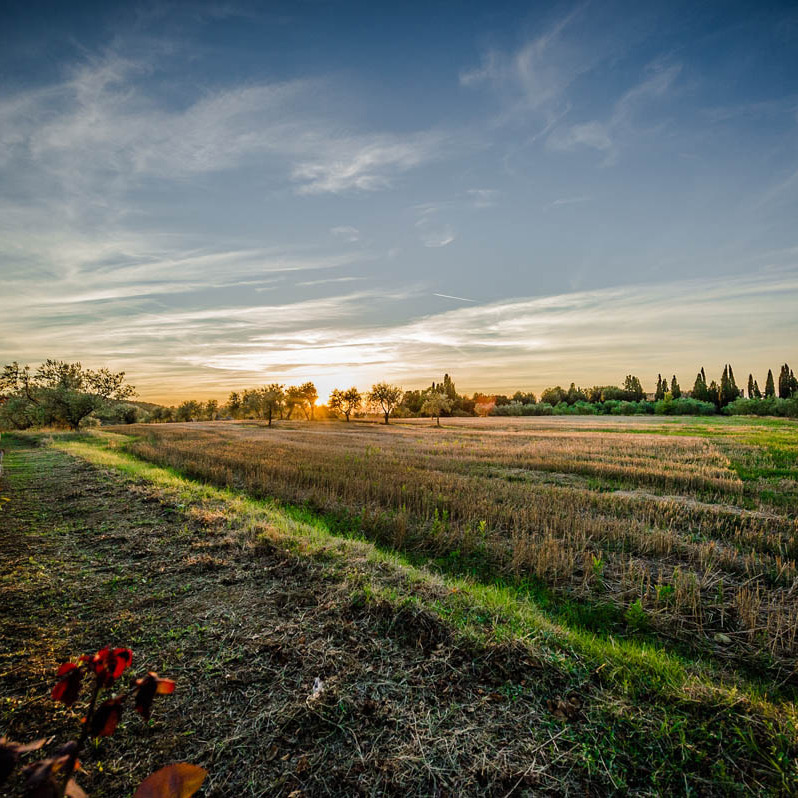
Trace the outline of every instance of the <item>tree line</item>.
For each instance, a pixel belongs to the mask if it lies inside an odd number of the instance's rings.
[[[768,370],[764,394],[760,391],[757,380],[749,373],[746,390],[738,386],[731,364],[725,366],[719,380],[708,381],[703,366],[697,374],[691,390],[683,391],[675,374],[669,379],[658,374],[654,395],[646,394],[639,379],[633,375],[626,376],[623,386],[595,386],[583,389],[572,383],[567,390],[559,386],[543,390],[539,401],[531,394],[516,393],[511,399],[506,396],[480,397],[481,402],[491,401],[489,415],[541,415],[573,413],[598,414],[640,414],[645,413],[707,415],[717,413],[798,416],[798,380],[787,363],[781,366],[777,389],[772,370]]]
[[[559,385],[545,389],[538,398],[534,393],[518,390],[513,395],[476,393],[470,396],[458,392],[450,374],[422,389],[404,390],[399,386],[380,381],[362,393],[356,386],[333,389],[326,405],[318,405],[318,391],[312,381],[288,386],[276,382],[230,393],[227,402],[186,400],[174,408],[132,401],[136,390],[125,382],[125,372],[84,369],[81,364],[48,359],[36,369],[15,362],[4,366],[0,380],[0,427],[22,429],[38,426],[65,426],[75,429],[88,423],[181,422],[226,419],[263,419],[270,427],[275,420],[339,418],[347,422],[368,412],[378,413],[387,425],[392,418],[428,417],[440,424],[441,417],[486,415],[505,416],[583,414],[710,414],[717,413],[798,416],[798,381],[788,364],[782,364],[777,381],[769,369],[763,393],[752,373],[748,377],[746,389],[738,387],[731,364],[726,364],[719,379],[708,381],[703,366],[697,374],[691,390],[683,391],[675,373],[669,379],[658,373],[655,391],[647,395],[638,376],[627,374],[621,386],[609,385],[581,388],[572,382],[567,390]]]
[[[298,417],[312,422],[318,418],[342,417],[347,422],[354,415],[368,409],[380,413],[387,424],[401,401],[404,393],[401,387],[382,382],[373,385],[370,391],[361,392],[355,387],[333,390],[326,405],[317,405],[318,392],[313,382],[309,381],[297,386],[287,386],[277,383],[229,393],[228,402],[223,405],[214,400],[203,402],[195,400],[186,400],[176,407],[156,407],[149,414],[149,420],[155,422],[216,420],[220,418],[265,420],[270,427],[274,420],[290,420]]]

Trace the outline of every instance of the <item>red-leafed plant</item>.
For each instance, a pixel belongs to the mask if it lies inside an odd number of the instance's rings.
[[[132,679],[127,690],[114,694],[113,687],[132,663],[133,655],[131,649],[105,647],[91,655],[82,655],[77,662],[64,662],[56,673],[57,680],[52,690],[52,698],[70,707],[78,700],[85,680],[89,681],[91,691],[79,738],[60,747],[51,756],[28,765],[20,771],[24,781],[23,791],[26,798],[85,798],[85,794],[73,777],[79,765],[79,755],[89,737],[109,736],[114,733],[126,705],[132,700],[134,710],[146,720],[150,719],[154,696],[174,693],[175,682],[151,672],[140,678]],[[135,798],[190,798],[199,788],[207,774],[204,769],[185,763],[178,763],[161,769],[146,779],[136,791]],[[21,745],[0,737],[0,786],[6,781],[14,770],[22,754],[41,748],[45,740]]]

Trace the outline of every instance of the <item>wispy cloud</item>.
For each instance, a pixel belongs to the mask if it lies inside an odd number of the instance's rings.
[[[342,139],[327,142],[312,157],[302,156],[292,170],[292,178],[299,184],[298,191],[303,194],[340,193],[351,190],[370,191],[387,188],[392,185],[396,176],[442,155],[444,138],[441,133],[422,133],[405,136],[383,135]]]
[[[359,281],[364,279],[363,277],[349,276],[342,276],[344,277],[329,278],[298,282],[296,285],[300,287],[307,287],[330,284]]]
[[[638,117],[648,110],[653,101],[661,102],[663,97],[670,91],[681,70],[681,64],[665,64],[658,62],[649,66],[646,77],[622,95],[615,103],[608,119],[604,121],[595,120],[571,125],[556,125],[548,135],[547,145],[551,150],[569,151],[584,147],[594,149],[606,154],[604,165],[611,165],[617,161],[621,140],[634,136],[638,126]]]
[[[367,328],[342,326],[266,333],[240,350],[234,344],[214,360],[215,367],[244,369],[291,378],[292,373],[315,374],[318,380],[333,387],[338,374],[363,385],[385,377],[413,387],[439,371],[455,372],[462,388],[507,390],[523,385],[538,391],[547,385],[578,379],[587,384],[638,372],[646,385],[654,378],[649,372],[651,362],[666,363],[687,383],[702,364],[710,370],[720,369],[732,350],[740,367],[755,371],[767,368],[768,342],[777,326],[782,334],[798,334],[798,322],[793,311],[798,295],[798,269],[759,273],[745,278],[670,283],[567,294],[542,298],[500,302],[453,310],[394,325]],[[695,343],[702,339],[702,363],[695,360]],[[777,346],[769,355],[778,360],[781,351]],[[754,320],[742,327],[738,320],[743,317]],[[660,334],[664,323],[669,327],[669,336]],[[617,318],[624,318],[628,323],[619,329]],[[628,335],[629,325],[636,330],[633,340]]]
[[[28,302],[48,306],[66,306],[102,300],[187,293],[216,286],[255,286],[274,281],[275,275],[331,269],[355,263],[366,256],[360,253],[322,254],[283,247],[240,249],[180,248],[162,237],[141,235],[85,237],[71,236],[65,231],[52,231],[39,236],[15,235],[0,244],[0,256],[4,261],[4,282],[7,289],[26,296]],[[31,279],[31,271],[46,275],[46,279]]]
[[[421,238],[424,246],[430,248],[438,248],[445,247],[452,243],[456,237],[454,230],[448,225],[440,229],[426,231]]]
[[[405,291],[366,291],[291,303],[267,303],[165,311],[146,303],[129,301],[123,313],[106,314],[102,306],[80,315],[41,315],[41,308],[8,312],[8,299],[0,300],[0,340],[20,357],[34,361],[53,354],[126,368],[145,396],[207,395],[272,379],[283,381],[314,379],[325,391],[341,382],[365,386],[384,377],[413,387],[440,371],[454,372],[462,389],[503,390],[522,386],[535,389],[576,379],[588,384],[638,373],[647,385],[651,362],[665,363],[687,383],[701,365],[716,371],[733,351],[737,367],[758,372],[784,356],[779,341],[796,339],[798,323],[794,310],[798,297],[798,268],[789,268],[766,270],[744,277],[635,286],[475,305],[398,322],[364,324],[363,305],[380,307],[384,316],[414,295]],[[696,362],[695,340],[702,340],[701,362]],[[455,295],[436,294],[452,301],[470,301]],[[53,340],[65,342],[53,353]]]
[[[351,243],[359,241],[360,233],[357,228],[350,226],[338,226],[330,228],[330,233],[334,236],[345,240]]]
[[[571,46],[564,39],[565,32],[582,13],[584,6],[579,6],[549,26],[546,30],[511,53],[493,49],[483,53],[480,66],[460,72],[460,81],[463,86],[471,87],[487,84],[506,97],[510,103],[510,113],[532,110],[542,110],[560,101],[566,89],[579,75],[591,68],[595,61],[589,54]]]
[[[432,130],[404,134],[342,132],[340,122],[326,117],[317,100],[322,81],[298,80],[241,86],[197,93],[181,106],[168,105],[158,99],[141,76],[152,77],[159,65],[110,52],[76,67],[65,81],[0,100],[0,168],[24,161],[27,165],[25,181],[48,180],[73,199],[96,204],[100,197],[127,189],[145,179],[173,180],[222,171],[247,163],[258,163],[279,179],[293,184],[297,192],[311,194],[377,190],[390,186],[397,176],[444,154],[445,134]]]
[[[442,248],[452,243],[456,237],[456,233],[452,225],[441,218],[441,211],[451,211],[456,203],[452,201],[425,203],[415,206],[414,210],[418,217],[413,226],[419,229],[421,243],[428,248]]]
[[[474,188],[468,189],[466,193],[471,200],[475,208],[486,208],[495,206],[497,202],[500,193],[497,189]]]

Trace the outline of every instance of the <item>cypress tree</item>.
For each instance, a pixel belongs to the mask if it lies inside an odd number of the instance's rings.
[[[729,389],[730,401],[740,397],[740,391],[736,383],[731,364],[728,365],[729,379]]]
[[[721,407],[725,406],[730,389],[730,385],[728,369],[728,365],[725,365],[721,378],[718,394],[718,402]]]
[[[785,399],[790,397],[790,370],[788,364],[785,363],[781,368],[778,385],[778,392],[779,398]]]
[[[681,397],[681,390],[679,385],[677,381],[676,375],[673,374],[671,384],[671,392],[672,398],[677,399]]]
[[[722,407],[732,402],[740,396],[740,392],[735,381],[731,365],[727,364],[724,368],[719,393],[720,406]]]
[[[775,387],[773,375],[771,370],[769,368],[766,382],[765,393],[765,398],[771,398],[775,396]]]
[[[661,375],[662,374],[658,374],[657,385],[654,400],[658,401],[664,398],[665,391],[663,387],[663,381]]]
[[[748,399],[754,398],[754,383],[753,374],[749,373],[747,388]]]
[[[760,399],[762,398],[762,394],[759,388],[758,383],[755,379],[754,381],[754,391],[755,397],[756,399]]]
[[[709,396],[703,368],[697,375],[692,392],[692,397],[701,401],[709,401]]]

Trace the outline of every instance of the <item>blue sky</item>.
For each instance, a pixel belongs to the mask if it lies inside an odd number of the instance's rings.
[[[711,375],[730,359],[740,377],[798,358],[798,8],[787,3],[397,3],[286,3],[10,4],[0,35],[0,359],[36,362],[49,356],[126,370],[144,398],[223,397],[229,390],[266,382],[315,380],[323,396],[330,388],[387,379],[419,388],[448,370],[466,390],[539,389],[558,382],[617,383],[631,370],[651,388],[658,372],[678,373],[684,387],[702,364]]]

